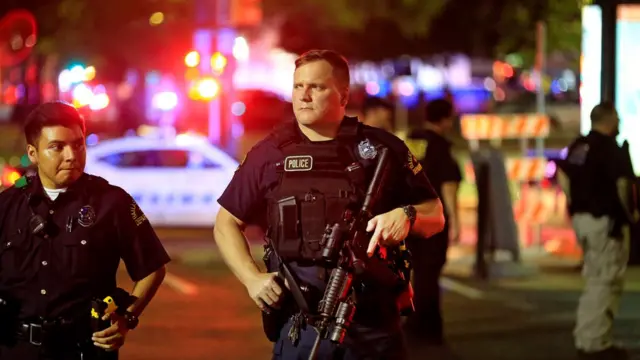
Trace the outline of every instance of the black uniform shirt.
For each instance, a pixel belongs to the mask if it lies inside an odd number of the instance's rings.
[[[259,225],[266,229],[266,222],[267,196],[278,184],[279,179],[276,166],[284,157],[273,136],[269,136],[251,149],[218,202],[233,215],[247,224]],[[390,149],[391,167],[385,188],[379,201],[378,213],[383,213],[404,205],[421,203],[428,200],[437,198],[419,162],[411,153],[402,140],[383,130],[358,123],[359,129],[358,140],[353,144],[356,155],[358,144],[367,138],[371,143],[384,145]],[[294,270],[302,281],[318,286],[317,269],[309,268],[298,268],[294,266]],[[300,131],[296,124],[292,124],[295,128],[302,141],[310,142]]]
[[[571,202],[569,206],[570,215],[579,212],[586,212],[596,216],[608,215],[614,218],[624,218],[624,213],[617,194],[617,180],[622,177],[633,177],[633,173],[626,164],[624,153],[618,146],[614,138],[592,130],[587,136],[579,138],[570,145],[566,159],[557,163],[568,176],[570,180]]]
[[[9,188],[0,194],[0,297],[6,296],[20,306],[19,319],[26,320],[36,318],[54,319],[60,317],[70,318],[87,314],[92,297],[104,297],[116,287],[116,271],[122,258],[133,281],[139,281],[168,263],[170,259],[148,221],[133,199],[121,188],[110,185],[102,178],[85,174],[52,202],[44,191],[38,176],[32,177],[26,186]],[[43,232],[32,236],[30,220],[36,213],[48,222]]]
[[[462,176],[459,165],[454,158],[451,149],[452,145],[450,141],[435,132],[430,130],[414,132],[410,138],[419,139],[427,144],[424,145],[425,150],[424,154],[417,154],[422,157],[421,162],[424,167],[427,178],[428,178],[439,196],[441,199],[442,185],[447,182],[454,182],[458,183],[462,181]]]

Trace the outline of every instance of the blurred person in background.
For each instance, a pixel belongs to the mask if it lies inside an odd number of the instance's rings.
[[[580,136],[569,146],[566,159],[558,161],[558,180],[567,197],[568,209],[578,242],[583,251],[583,266],[582,273],[586,283],[578,304],[576,324],[573,332],[575,345],[580,359],[628,359],[628,354],[624,349],[613,345],[613,321],[622,294],[629,255],[630,239],[630,224],[638,222],[638,210],[634,197],[634,183],[635,177],[628,153],[628,142],[621,149],[615,140],[619,132],[619,116],[613,104],[608,101],[595,106],[591,113],[592,130],[585,136]]]
[[[436,99],[428,102],[425,108],[426,121],[424,129],[420,129],[411,133],[409,137],[412,143],[421,142],[420,148],[425,150],[422,154],[417,154],[420,158],[426,174],[444,205],[445,225],[444,229],[426,241],[412,236],[408,238],[407,243],[414,260],[413,282],[414,286],[416,312],[409,317],[406,326],[408,333],[434,345],[442,345],[444,340],[443,323],[441,305],[441,293],[439,285],[439,279],[447,257],[448,243],[458,244],[461,229],[458,211],[458,190],[462,177],[460,169],[451,151],[452,144],[445,136],[452,131],[455,119],[455,113],[452,103],[445,99]]]
[[[361,122],[367,125],[382,129],[388,132],[393,132],[393,114],[394,107],[388,102],[377,97],[369,97],[363,102]]]

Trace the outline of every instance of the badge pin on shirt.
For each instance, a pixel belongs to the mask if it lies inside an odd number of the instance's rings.
[[[87,205],[82,207],[79,211],[78,216],[78,224],[84,227],[89,227],[94,224],[96,219],[96,215],[94,210],[91,206]]]
[[[361,158],[368,160],[374,159],[377,155],[377,151],[374,145],[367,139],[364,140],[358,144],[358,151]]]

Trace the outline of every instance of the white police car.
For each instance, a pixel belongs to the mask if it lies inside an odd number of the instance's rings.
[[[112,184],[119,186],[132,195],[153,225],[170,226],[212,226],[219,208],[217,200],[227,186],[239,164],[236,160],[209,143],[206,138],[194,135],[182,134],[166,139],[155,137],[142,137],[134,136],[102,141],[87,149],[86,173],[102,176]]]

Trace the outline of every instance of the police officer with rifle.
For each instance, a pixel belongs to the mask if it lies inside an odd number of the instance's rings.
[[[265,334],[274,344],[273,359],[407,359],[408,355],[401,330],[400,313],[412,309],[408,275],[410,259],[403,242],[411,231],[429,241],[428,237],[442,230],[444,222],[442,206],[418,162],[401,140],[383,130],[370,127],[344,115],[350,83],[348,64],[341,55],[329,50],[314,50],[301,55],[296,62],[292,100],[296,121],[286,121],[250,151],[219,201],[222,207],[217,217],[214,234],[223,258],[262,311]],[[261,225],[266,231],[265,261],[268,272],[262,272],[253,260],[242,232],[246,225]]]

